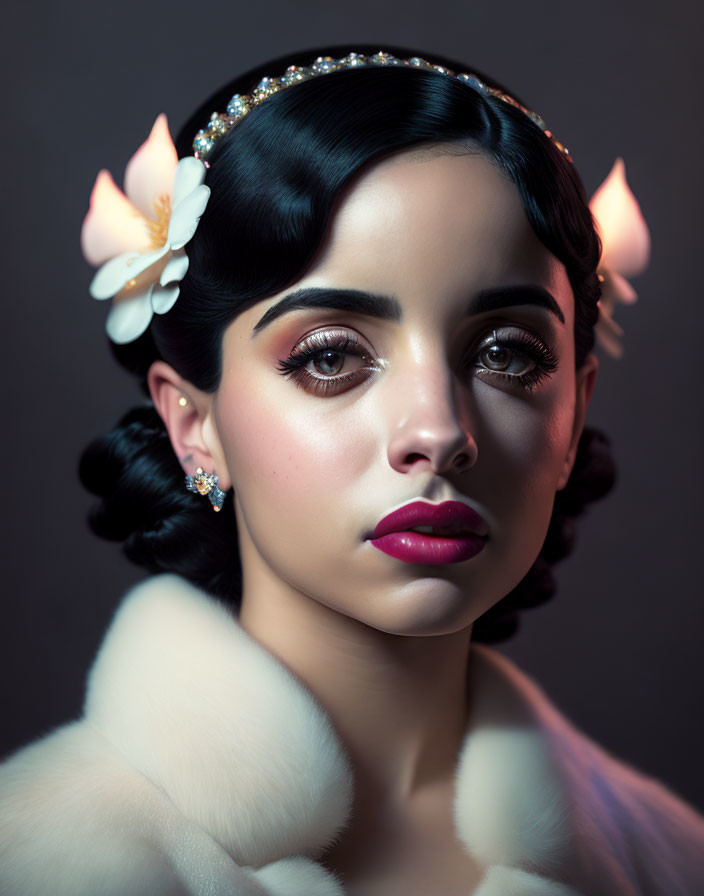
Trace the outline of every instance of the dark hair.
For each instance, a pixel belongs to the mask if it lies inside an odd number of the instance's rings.
[[[592,349],[600,289],[596,269],[601,251],[579,174],[524,112],[437,72],[400,66],[383,66],[338,72],[304,81],[265,100],[218,142],[210,155],[206,182],[211,189],[209,204],[187,249],[190,265],[177,302],[168,314],[154,317],[149,330],[132,344],[112,347],[118,360],[145,383],[150,363],[161,357],[200,390],[215,391],[220,380],[222,335],[227,324],[242,311],[300,279],[319,247],[342,189],[369,163],[407,148],[429,143],[462,142],[494,163],[516,186],[529,223],[543,244],[564,264],[575,296],[575,356],[578,369]],[[100,536],[123,541],[128,558],[152,571],[174,571],[218,596],[239,603],[241,583],[231,495],[218,515],[183,488],[183,472],[154,407],[131,410],[110,434],[93,442],[81,456],[80,475],[85,486],[103,499],[91,514],[91,527]],[[533,567],[514,590],[476,622],[473,635],[476,640],[501,640],[516,630],[518,610],[545,601],[556,589],[550,566],[572,551],[575,519],[587,504],[609,491],[616,475],[605,435],[585,426],[569,483],[557,496],[545,543]],[[280,75],[289,64],[308,64],[319,55],[344,56],[349,49],[337,47],[277,59],[236,79],[206,101],[183,128],[177,140],[178,157],[190,154],[192,139],[214,111],[223,111],[233,93],[249,93],[261,77]],[[458,72],[468,70],[464,64],[433,55],[430,60]],[[384,48],[401,59],[423,54],[406,48]],[[486,84],[504,89],[499,83],[472,68]],[[379,48],[355,47],[368,55]]]

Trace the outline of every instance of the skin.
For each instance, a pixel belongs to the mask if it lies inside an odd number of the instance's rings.
[[[222,383],[214,394],[201,393],[161,361],[154,364],[149,375],[150,390],[178,455],[191,475],[197,465],[218,473],[222,489],[233,487],[244,580],[240,624],[309,688],[330,715],[356,771],[354,816],[341,845],[326,857],[330,868],[353,875],[364,868],[369,880],[398,880],[401,868],[414,869],[407,893],[418,889],[430,868],[448,880],[479,881],[481,869],[456,845],[452,833],[452,776],[468,720],[467,669],[472,623],[522,579],[542,547],[556,493],[568,480],[596,377],[598,362],[591,354],[578,372],[574,365],[574,299],[564,266],[542,245],[528,224],[514,185],[483,157],[447,146],[404,152],[374,165],[356,179],[342,198],[321,249],[303,277],[290,288],[253,306],[234,320],[224,334]],[[432,567],[406,563],[378,551],[365,537],[392,508],[421,496],[431,501],[462,500],[483,515],[490,536],[483,551],[469,561]],[[374,362],[367,374],[337,394],[319,395],[281,374],[276,365],[314,331],[354,333]],[[301,285],[353,288],[396,297],[404,313],[401,322],[330,309],[302,309],[283,315],[253,337],[252,328],[279,299]],[[495,331],[498,337],[532,332],[557,356],[558,367],[530,390],[487,369],[487,354],[477,357],[476,340]],[[548,289],[563,312],[564,324],[546,309],[522,304],[468,316],[467,304],[481,289],[531,283]],[[371,364],[350,354],[332,357],[344,374]],[[331,368],[309,362],[307,369],[325,377]],[[526,369],[526,357],[513,355],[514,370]]]

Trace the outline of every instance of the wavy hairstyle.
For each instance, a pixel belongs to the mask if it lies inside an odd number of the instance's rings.
[[[575,362],[578,369],[592,348],[600,289],[596,271],[601,249],[578,172],[533,122],[510,105],[441,74],[420,69],[391,66],[345,70],[304,81],[265,100],[215,145],[205,181],[211,189],[211,200],[187,249],[190,264],[177,303],[167,315],[153,317],[149,330],[131,345],[112,347],[119,362],[138,376],[146,393],[146,374],[153,360],[162,359],[201,391],[216,391],[220,377],[223,330],[239,313],[300,279],[321,244],[340,194],[356,175],[375,160],[420,144],[457,141],[484,155],[515,184],[528,221],[541,242],[564,264],[575,298]],[[153,572],[172,571],[238,607],[241,597],[241,571],[234,530],[236,525],[231,494],[219,515],[184,489],[182,471],[160,418],[151,404],[130,410],[110,433],[92,442],[81,456],[80,475],[84,485],[101,499],[89,517],[94,533],[123,543],[128,558]],[[551,567],[573,550],[576,520],[588,503],[609,492],[616,477],[607,437],[591,427],[584,428],[570,480],[556,498],[545,542],[533,566],[518,585],[474,624],[473,639],[488,642],[506,639],[517,629],[519,611],[546,601],[557,590]],[[223,110],[234,93],[248,94],[263,75],[280,75],[289,64],[307,64],[320,55],[344,56],[349,47],[334,47],[276,59],[232,81],[205,102],[182,128],[176,143],[179,157],[190,154],[193,137],[214,110]],[[468,70],[463,63],[405,48],[387,47],[399,59],[418,55],[457,71]],[[488,85],[507,89],[475,69],[471,69]],[[379,48],[355,47],[357,51],[369,55]]]

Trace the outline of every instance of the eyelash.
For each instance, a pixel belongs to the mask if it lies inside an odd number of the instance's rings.
[[[292,379],[298,385],[319,395],[342,392],[345,385],[350,386],[367,378],[370,370],[377,370],[381,367],[363,348],[351,333],[317,332],[308,337],[301,347],[293,350],[287,359],[279,361],[277,368],[281,374]],[[529,392],[557,369],[558,361],[556,354],[537,337],[527,332],[499,339],[493,330],[493,340],[489,342],[485,340],[473,349],[472,357],[493,347],[512,349],[534,364],[534,368],[523,374],[506,374],[481,365],[480,369],[513,385],[517,383]],[[349,354],[368,360],[370,365],[340,376],[315,376],[305,369],[310,361],[327,351],[343,354]]]
[[[380,365],[360,346],[355,336],[349,333],[317,332],[308,337],[299,350],[294,348],[288,359],[279,361],[278,369],[283,375],[289,377],[304,389],[308,389],[319,395],[342,392],[341,386],[356,384],[367,378],[370,369],[379,369]],[[340,354],[350,354],[368,360],[369,366],[337,376],[314,376],[305,369],[309,362],[327,351],[333,351]]]
[[[524,331],[517,334],[499,338],[494,329],[492,341],[483,340],[473,353],[477,355],[490,348],[495,347],[512,349],[535,365],[532,369],[523,374],[508,374],[485,367],[482,370],[511,383],[518,383],[523,388],[530,392],[541,382],[554,373],[558,366],[558,358],[554,351],[535,335]]]

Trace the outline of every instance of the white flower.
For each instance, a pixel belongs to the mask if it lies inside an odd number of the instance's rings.
[[[191,156],[178,161],[165,115],[160,114],[147,140],[131,159],[125,170],[125,194],[117,187],[108,171],[102,169],[97,178],[91,196],[90,209],[83,223],[81,245],[85,257],[92,265],[101,265],[90,285],[90,293],[96,299],[114,299],[105,325],[108,335],[114,343],[125,344],[145,333],[153,313],[164,314],[172,308],[179,294],[179,283],[188,269],[188,259],[183,248],[192,237],[208,202],[210,191],[203,183],[206,171],[205,164]]]
[[[602,255],[597,269],[602,285],[602,294],[599,303],[599,315],[595,329],[597,340],[609,354],[617,358],[623,355],[622,339],[623,330],[613,319],[613,311],[618,303],[633,304],[637,299],[637,294],[625,277],[640,274],[648,267],[650,255],[650,234],[639,205],[627,183],[623,159],[618,157],[610,173],[594,194],[590,201],[589,206],[602,241]]]

